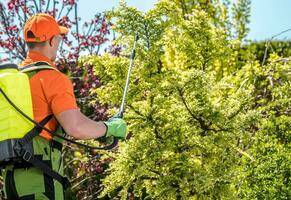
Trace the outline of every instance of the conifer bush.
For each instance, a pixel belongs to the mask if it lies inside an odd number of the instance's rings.
[[[193,4],[189,1],[172,1],[162,0],[157,3],[153,9],[145,13],[121,3],[120,7],[107,15],[115,19],[115,30],[120,35],[114,43],[124,47],[119,56],[105,55],[84,57],[82,62],[94,66],[95,73],[99,76],[102,86],[95,91],[99,102],[109,103],[110,112],[115,113],[120,103],[129,62],[129,56],[136,31],[140,34],[136,58],[128,94],[125,118],[129,125],[129,131],[132,136],[128,141],[120,143],[120,147],[111,164],[103,181],[104,190],[99,198],[124,199],[255,199],[288,199],[290,195],[290,124],[290,63],[281,61],[278,55],[272,54],[265,66],[256,60],[251,49],[245,49],[242,44],[247,33],[248,14],[250,2],[241,0],[231,7],[230,2],[211,1],[213,2],[198,1]],[[233,16],[227,16],[231,8]],[[241,57],[247,58],[243,63]]]

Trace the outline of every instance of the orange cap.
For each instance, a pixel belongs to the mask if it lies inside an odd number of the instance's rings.
[[[69,32],[68,28],[61,26],[58,25],[55,19],[51,16],[47,14],[41,13],[40,13],[31,17],[25,24],[23,34],[24,32],[24,40],[27,42],[42,42],[48,40],[54,36],[54,35],[61,34],[65,34]],[[28,37],[28,32],[31,31],[35,37]]]

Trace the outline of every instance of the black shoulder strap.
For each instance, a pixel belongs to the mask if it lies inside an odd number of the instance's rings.
[[[62,176],[58,173],[52,170],[52,168],[42,161],[34,156],[32,152],[26,150],[25,146],[30,143],[31,143],[33,138],[40,134],[42,130],[41,126],[42,127],[54,116],[51,114],[42,120],[39,124],[39,126],[36,125],[33,129],[22,138],[18,140],[14,147],[14,150],[17,154],[19,156],[24,160],[40,170],[45,174],[53,178],[59,182],[63,185],[64,189],[66,189],[70,186],[70,182],[67,178]]]
[[[41,126],[42,127],[44,126],[52,119],[53,115],[53,114],[46,116],[40,123],[39,121],[39,125],[34,126],[34,128],[27,133],[23,138],[19,139],[19,143],[22,147],[31,142],[33,138],[40,134],[42,130]]]

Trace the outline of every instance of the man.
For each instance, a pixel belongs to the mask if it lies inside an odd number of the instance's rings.
[[[89,119],[80,112],[77,106],[73,91],[73,86],[69,79],[63,74],[57,70],[43,69],[29,73],[33,108],[34,120],[39,122],[53,113],[54,117],[45,126],[51,130],[56,130],[59,123],[67,134],[77,139],[92,139],[107,136],[125,137],[126,131],[126,124],[121,118],[113,118],[106,122],[96,122]],[[64,199],[64,189],[62,184],[33,166],[21,164],[19,167],[15,165],[6,167],[3,175],[5,184],[4,188],[7,198],[14,200],[21,199],[29,200],[38,199],[60,200]],[[28,65],[36,65],[40,62],[45,62],[50,66],[55,67],[54,63],[62,36],[60,35],[68,33],[68,29],[58,25],[52,16],[45,14],[37,14],[29,19],[24,26],[24,38],[29,50],[27,57],[21,64],[22,68]],[[52,140],[52,134],[42,130],[41,134],[33,139],[34,154],[59,174],[63,174],[61,151],[60,144]]]

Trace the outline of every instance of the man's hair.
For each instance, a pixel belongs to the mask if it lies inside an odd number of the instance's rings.
[[[42,42],[26,42],[27,45],[29,49],[34,49],[36,47],[44,47],[46,42],[46,41]],[[35,38],[35,36],[32,31],[28,31],[27,34],[27,38]]]

